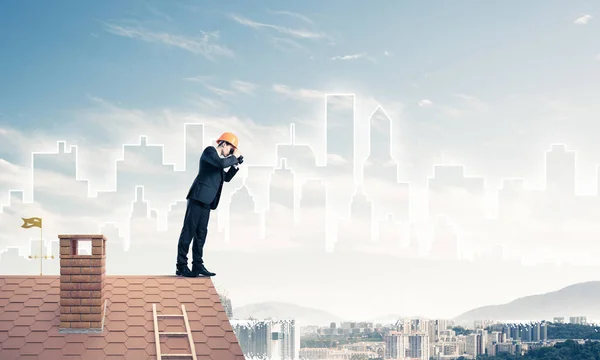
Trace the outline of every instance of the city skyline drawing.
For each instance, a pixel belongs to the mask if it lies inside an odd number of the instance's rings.
[[[290,141],[276,143],[277,165],[254,165],[251,159],[224,194],[224,210],[218,210],[218,220],[210,223],[208,248],[215,251],[293,253],[297,251],[339,254],[343,256],[384,253],[401,258],[428,259],[446,261],[470,261],[481,259],[507,260],[504,249],[512,243],[499,239],[469,252],[469,246],[479,246],[472,239],[495,232],[502,221],[514,219],[514,209],[506,210],[506,204],[519,199],[529,199],[531,208],[557,200],[563,207],[586,200],[589,209],[600,210],[600,201],[595,197],[577,197],[575,193],[575,152],[567,150],[565,144],[553,144],[547,154],[547,174],[548,190],[527,189],[524,185],[525,179],[503,179],[503,188],[498,189],[498,206],[494,217],[483,193],[493,190],[485,187],[485,178],[466,176],[465,165],[433,164],[433,176],[427,177],[428,199],[428,215],[420,218],[411,215],[411,183],[398,181],[407,174],[400,174],[390,152],[393,142],[390,133],[392,121],[379,104],[368,121],[371,126],[369,154],[356,154],[354,123],[354,95],[344,96],[351,99],[351,111],[343,114],[353,122],[330,123],[329,100],[326,121],[332,132],[344,127],[352,128],[338,147],[328,147],[327,164],[318,166],[312,147],[295,141],[295,124],[290,124]],[[97,191],[95,196],[89,196],[93,180],[77,178],[77,146],[72,144],[67,152],[67,141],[57,141],[57,151],[32,153],[33,204],[25,201],[25,190],[10,190],[10,203],[3,207],[3,215],[34,216],[32,206],[36,203],[72,216],[87,212],[103,221],[94,220],[76,230],[110,234],[115,273],[148,271],[131,269],[122,262],[137,252],[140,258],[156,256],[153,252],[162,254],[155,260],[168,263],[167,254],[179,230],[185,210],[185,200],[172,201],[177,195],[156,184],[142,185],[134,169],[130,179],[128,171],[140,165],[133,163],[149,154],[154,158],[153,174],[184,189],[197,172],[198,152],[215,141],[204,134],[204,124],[187,122],[184,126],[185,169],[175,170],[175,164],[163,163],[164,144],[150,144],[146,135],[140,135],[138,144],[123,144],[123,155],[115,161],[115,187],[113,191]],[[29,253],[24,245],[17,251],[12,243],[0,257],[0,267],[14,274],[31,272],[36,267],[24,259],[39,250],[39,240],[30,238]],[[77,190],[77,207],[69,208],[59,201],[63,194],[35,188],[44,182],[43,170],[53,167],[52,156],[60,169],[70,178],[58,188]],[[42,256],[56,254],[57,242],[45,236]],[[343,160],[363,156],[368,172],[357,175],[357,160],[350,164]],[[122,203],[119,215],[102,213],[108,204],[113,205]],[[48,275],[58,270],[51,263],[46,266]],[[22,212],[12,212],[13,201],[17,207],[21,201]],[[547,217],[542,208],[541,218],[557,222],[557,217]],[[28,234],[15,232],[13,236],[22,239]],[[339,107],[340,100],[336,99],[332,108]],[[297,149],[311,155],[308,160]],[[522,258],[517,254],[513,261],[522,262]],[[125,206],[134,192],[131,206]],[[52,218],[44,217],[52,228]],[[156,249],[141,249],[150,244]],[[149,207],[149,203],[165,205]]]

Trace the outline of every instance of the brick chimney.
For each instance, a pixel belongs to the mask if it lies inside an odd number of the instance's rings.
[[[104,324],[104,317],[106,308],[105,287],[106,249],[106,238],[102,235],[59,235],[60,243],[60,321],[59,332],[87,333],[92,332],[102,332]],[[91,255],[78,255],[78,245],[83,241],[91,241]]]

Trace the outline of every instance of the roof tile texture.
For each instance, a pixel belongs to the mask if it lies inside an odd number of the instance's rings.
[[[0,278],[0,360],[21,359],[125,359],[156,359],[156,350],[152,304],[157,303],[157,314],[182,314],[181,304],[185,306],[198,358],[221,360],[244,360],[243,354],[223,308],[218,294],[210,278],[184,278],[169,276],[158,277],[130,276],[107,277],[105,291],[108,300],[104,332],[100,334],[71,334],[59,333],[60,315],[60,281],[58,276],[45,276],[29,277],[5,276]],[[190,353],[190,348],[187,336],[161,335],[161,353]],[[186,331],[182,317],[158,318],[159,331],[178,332]]]

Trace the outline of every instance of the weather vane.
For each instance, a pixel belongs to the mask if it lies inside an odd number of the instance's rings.
[[[42,275],[43,265],[43,259],[54,259],[54,255],[46,256],[48,255],[43,255],[43,247],[42,224],[42,219],[38,217],[34,217],[30,218],[22,218],[24,223],[20,226],[26,229],[34,227],[40,228],[40,256],[35,255],[33,256],[28,256],[29,259],[40,259],[40,276]]]

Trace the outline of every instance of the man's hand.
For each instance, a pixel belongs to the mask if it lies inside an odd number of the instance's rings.
[[[241,156],[241,154],[239,150],[240,149],[235,148],[234,152],[233,153],[233,154],[236,158],[240,156]]]

